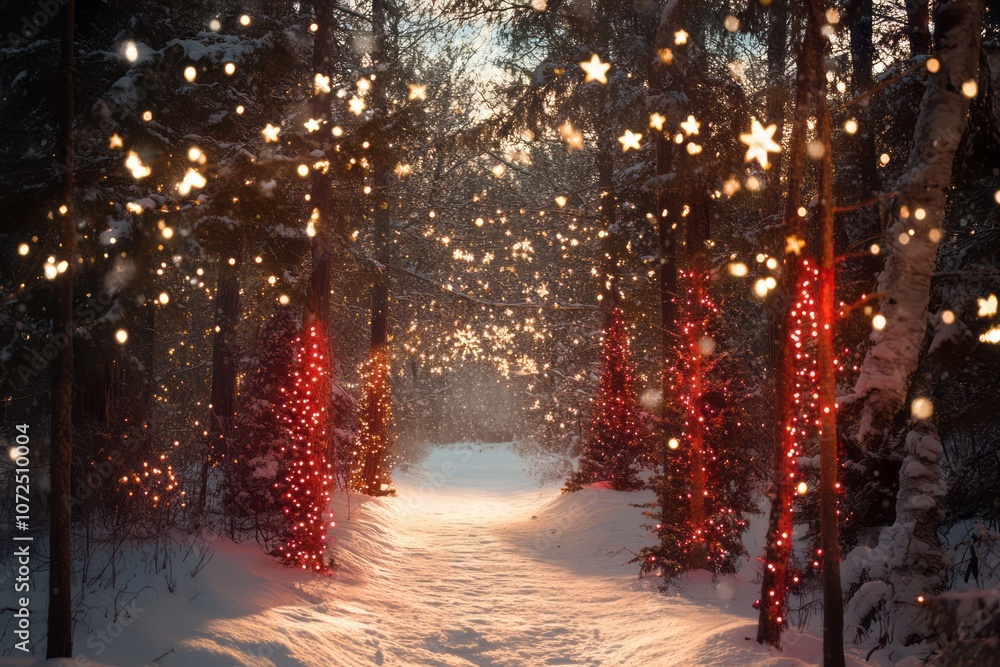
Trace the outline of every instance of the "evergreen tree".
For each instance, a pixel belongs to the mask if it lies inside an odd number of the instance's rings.
[[[281,452],[290,446],[289,435],[279,410],[283,403],[283,393],[288,390],[296,353],[294,343],[300,327],[299,319],[291,307],[282,307],[275,311],[261,329],[253,355],[243,361],[246,367],[241,389],[230,456],[226,469],[227,476],[225,488],[227,510],[235,523],[245,530],[253,528],[258,532],[268,524],[261,519],[280,509],[281,483],[283,470]],[[251,522],[240,522],[241,518],[250,518]]]
[[[716,339],[720,334],[719,310],[705,286],[704,279],[695,279],[685,271],[681,276],[682,298],[678,307],[679,318],[674,327],[680,334],[681,340],[665,373],[668,396],[679,399],[684,415],[679,437],[670,437],[666,443],[666,455],[659,473],[651,479],[651,486],[656,490],[658,509],[644,513],[658,522],[653,527],[659,539],[658,544],[641,550],[634,562],[640,561],[642,573],[654,573],[664,578],[664,588],[681,573],[696,568],[706,569],[714,574],[736,573],[739,559],[748,555],[741,539],[747,527],[746,517],[754,511],[753,482],[747,474],[745,461],[751,451],[742,438],[741,404],[732,399],[727,378],[733,371],[725,356],[715,354]],[[702,496],[699,511],[694,511],[695,489],[699,489]],[[697,458],[691,443],[696,440],[699,449]],[[701,477],[700,485],[695,483],[696,471]]]
[[[600,385],[591,415],[590,432],[585,443],[579,469],[568,480],[565,490],[576,491],[586,484],[605,482],[616,490],[634,490],[642,487],[643,483],[638,474],[648,461],[647,444],[634,387],[635,381],[628,336],[624,328],[622,310],[616,307],[611,314],[603,345],[603,367]]]

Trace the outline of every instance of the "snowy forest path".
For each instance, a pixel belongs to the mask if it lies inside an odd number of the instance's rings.
[[[646,494],[587,489],[574,494],[560,494],[558,484],[539,487],[523,470],[527,464],[508,446],[457,445],[435,449],[423,464],[396,473],[397,497],[352,499],[349,519],[346,499],[340,495],[332,551],[338,566],[332,577],[293,574],[289,596],[288,577],[277,577],[270,564],[258,566],[259,606],[205,623],[202,637],[185,639],[176,659],[158,662],[161,666],[362,667],[381,665],[406,667],[530,667],[550,665],[656,667],[711,665],[721,667],[789,667],[816,663],[798,656],[820,656],[815,638],[789,632],[785,655],[768,651],[751,641],[757,624],[751,606],[754,583],[715,585],[704,579],[693,579],[682,597],[661,595],[654,579],[638,580],[630,552],[649,541],[637,503],[649,502]],[[223,587],[254,587],[244,567]]]

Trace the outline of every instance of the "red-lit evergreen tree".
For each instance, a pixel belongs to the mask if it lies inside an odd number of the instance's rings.
[[[330,367],[327,341],[316,323],[307,324],[303,334],[297,341],[298,352],[290,389],[282,390],[286,398],[282,412],[290,441],[282,450],[286,472],[282,500],[285,522],[282,552],[285,563],[320,573],[328,573],[329,567],[325,558],[327,528],[333,525],[329,512],[332,467],[327,455],[329,416],[327,402],[330,392]]]
[[[617,490],[632,490],[642,487],[642,482],[638,476],[648,457],[647,445],[635,391],[629,340],[623,322],[623,314],[620,308],[614,308],[610,316],[602,351],[603,367],[599,389],[591,415],[590,431],[584,446],[579,469],[568,481],[564,490],[575,491],[590,483],[605,482]]]
[[[710,293],[707,272],[679,272],[681,297],[678,304],[679,319],[673,328],[679,332],[678,344],[666,372],[666,400],[679,406],[676,435],[668,438],[661,470],[650,482],[657,492],[659,509],[645,513],[658,522],[654,527],[660,543],[641,550],[638,557],[643,573],[653,572],[664,578],[666,584],[685,571],[701,568],[719,574],[735,573],[740,558],[747,555],[741,536],[747,527],[746,516],[753,511],[752,486],[746,475],[746,448],[741,440],[740,413],[731,400],[725,356],[716,354],[716,339],[720,330],[719,310]]]

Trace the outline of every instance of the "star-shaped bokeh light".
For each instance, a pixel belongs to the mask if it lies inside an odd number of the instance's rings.
[[[753,118],[750,133],[740,133],[740,141],[748,146],[745,159],[748,163],[756,159],[763,168],[767,169],[769,165],[768,152],[780,152],[781,146],[775,142],[773,138],[778,126],[774,124],[763,127],[759,121]]]
[[[611,66],[610,63],[602,63],[598,55],[593,53],[590,60],[580,62],[579,65],[585,74],[585,83],[597,81],[603,84],[607,84],[607,73]]]

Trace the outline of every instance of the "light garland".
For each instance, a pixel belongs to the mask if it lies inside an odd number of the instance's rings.
[[[331,465],[327,458],[328,406],[330,396],[329,363],[325,338],[315,325],[309,325],[307,330],[296,342],[298,353],[290,391],[282,390],[286,397],[284,408],[284,421],[289,434],[290,443],[280,451],[285,455],[287,472],[283,488],[283,509],[286,521],[282,552],[286,563],[319,573],[330,572],[325,557],[327,528],[335,525],[329,512],[330,490],[333,478]]]
[[[799,271],[800,279],[795,292],[795,300],[790,313],[792,325],[785,342],[793,347],[796,367],[790,396],[794,409],[790,422],[784,425],[783,441],[785,450],[782,459],[783,490],[777,494],[782,505],[776,528],[768,532],[768,544],[774,547],[769,549],[763,563],[772,580],[766,592],[767,601],[758,600],[756,606],[767,604],[769,613],[779,625],[787,623],[787,598],[792,586],[800,581],[801,575],[796,571],[789,571],[789,563],[792,556],[792,530],[796,487],[799,483],[798,459],[802,454],[802,447],[809,433],[814,433],[819,424],[818,362],[815,351],[819,328],[816,297],[813,292],[819,277],[819,270],[807,259],[802,259]]]
[[[648,460],[639,408],[634,391],[634,379],[629,342],[623,321],[623,311],[616,307],[611,314],[602,349],[603,366],[598,394],[595,400],[591,416],[590,433],[585,444],[579,472],[573,475],[567,485],[566,490],[576,490],[585,483],[608,482],[615,490],[629,490],[641,487],[637,472]]]
[[[394,494],[391,477],[394,460],[391,455],[392,407],[390,376],[391,368],[388,350],[381,348],[373,351],[367,365],[359,408],[359,423],[354,454],[355,464],[351,477],[351,488],[358,492],[374,496]]]
[[[742,551],[741,536],[747,524],[742,517],[743,510],[730,506],[723,491],[728,485],[725,468],[729,460],[721,461],[712,441],[718,441],[718,430],[726,427],[720,423],[724,409],[726,387],[711,380],[715,340],[711,335],[720,312],[707,287],[708,276],[703,272],[678,271],[678,281],[685,285],[681,311],[683,316],[678,323],[680,351],[675,361],[666,368],[669,395],[676,399],[683,411],[683,426],[681,436],[668,441],[669,455],[661,479],[660,507],[659,522],[655,527],[661,546],[644,550],[644,571],[654,571],[668,579],[690,568],[705,568],[715,572],[730,572]],[[723,406],[714,406],[707,396],[718,393],[722,396]]]

